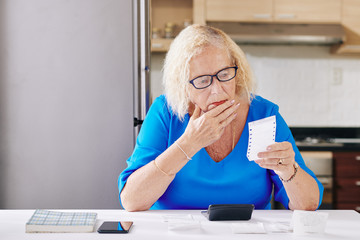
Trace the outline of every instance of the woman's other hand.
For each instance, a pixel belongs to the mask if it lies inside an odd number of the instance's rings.
[[[227,126],[235,119],[237,114],[236,111],[241,103],[235,104],[235,100],[231,100],[233,101],[228,101],[212,109],[205,113],[202,112],[199,106],[195,105],[195,109],[191,117],[187,127],[185,131],[185,134],[195,147],[199,150],[210,145],[219,139],[222,135],[226,126]]]
[[[266,152],[261,152],[258,154],[259,160],[254,161],[261,167],[274,170],[277,175],[283,179],[285,179],[284,187],[289,198],[288,208],[294,210],[296,209],[301,210],[316,210],[319,204],[319,199],[320,193],[316,182],[313,177],[300,168],[296,171],[294,167],[295,159],[295,154],[291,143],[287,142],[282,142],[273,144],[268,147]],[[297,173],[295,179],[293,176]]]
[[[283,142],[277,143],[271,145],[267,147],[267,152],[260,152],[257,156],[261,159],[255,161],[259,166],[264,168],[274,170],[277,175],[284,179],[289,179],[294,173],[295,154],[292,147],[291,143],[287,142]]]

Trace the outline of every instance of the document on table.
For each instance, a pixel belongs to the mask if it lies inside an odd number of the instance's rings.
[[[163,221],[168,223],[168,230],[174,232],[181,232],[192,233],[197,232],[201,230],[200,223],[199,221],[194,220],[193,216],[190,214],[186,215],[180,214],[173,214],[169,215],[162,215]]]
[[[257,155],[260,152],[264,152],[269,145],[275,143],[276,125],[276,119],[275,115],[270,117],[269,117],[248,123],[249,129],[249,139],[248,143],[247,156],[250,161],[253,161],[259,159]]]

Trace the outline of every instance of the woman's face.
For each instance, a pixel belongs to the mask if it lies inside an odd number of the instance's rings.
[[[223,82],[219,82],[217,78],[213,76],[213,82],[209,87],[202,89],[197,89],[192,85],[189,86],[190,100],[193,104],[195,104],[199,106],[203,112],[206,112],[225,102],[227,100],[231,100],[235,99],[235,89],[236,81],[234,77],[231,81]],[[215,46],[209,46],[200,54],[193,58],[190,62],[190,80],[202,75],[215,75],[218,71],[228,67],[232,67],[234,66],[231,61],[226,51],[226,50],[214,47]]]

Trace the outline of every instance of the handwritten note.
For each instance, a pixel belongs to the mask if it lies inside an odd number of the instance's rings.
[[[271,144],[275,143],[276,125],[276,119],[275,115],[273,116],[258,120],[248,123],[249,127],[249,139],[248,143],[247,156],[250,161],[253,161],[259,159],[257,155],[260,152],[266,151],[267,146],[271,145]]]

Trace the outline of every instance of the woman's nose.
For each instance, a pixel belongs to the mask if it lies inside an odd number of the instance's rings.
[[[213,76],[213,81],[211,85],[210,84],[211,93],[218,93],[222,91],[221,84],[215,76]]]

